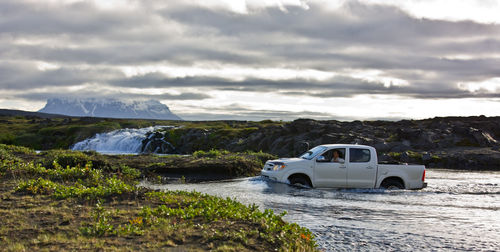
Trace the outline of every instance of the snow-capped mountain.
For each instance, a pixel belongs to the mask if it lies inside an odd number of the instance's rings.
[[[168,107],[156,100],[134,101],[128,101],[109,98],[85,98],[81,99],[75,98],[52,98],[48,100],[46,106],[38,111],[40,112],[73,116],[84,116],[95,117],[118,118],[145,119],[179,120],[183,120],[181,118],[171,112]]]

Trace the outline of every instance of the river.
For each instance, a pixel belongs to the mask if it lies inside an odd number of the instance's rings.
[[[496,251],[500,250],[500,172],[470,172],[434,169],[428,169],[426,181],[430,185],[422,190],[416,191],[350,190],[300,189],[284,184],[267,181],[257,177],[220,182],[189,184],[153,184],[143,181],[142,186],[157,189],[197,191],[213,195],[233,198],[245,204],[255,203],[262,209],[272,209],[276,212],[286,211],[285,220],[309,228],[315,235],[320,249],[327,251],[416,251],[469,250]]]

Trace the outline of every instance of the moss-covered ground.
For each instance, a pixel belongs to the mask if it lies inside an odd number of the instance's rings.
[[[102,156],[95,153],[84,153],[68,151],[51,151],[37,154],[31,149],[9,145],[0,145],[0,214],[2,221],[0,228],[0,243],[3,250],[12,251],[35,250],[65,251],[82,250],[128,251],[137,250],[159,250],[194,251],[203,250],[226,251],[247,251],[251,250],[266,251],[280,250],[285,251],[315,251],[315,244],[310,230],[285,222],[281,217],[268,210],[262,212],[255,206],[247,206],[230,199],[225,199],[193,192],[172,191],[162,192],[142,189],[135,186],[146,173],[153,173],[154,169],[138,169],[133,167],[134,163],[143,165],[149,156],[123,156],[120,162],[118,157]],[[216,162],[232,155],[218,150],[209,152],[199,152],[190,157],[192,163],[196,159],[206,162]],[[248,153],[244,158],[251,160],[252,153]],[[259,160],[258,156],[264,154],[253,154],[255,160]],[[173,158],[153,157],[168,160]]]

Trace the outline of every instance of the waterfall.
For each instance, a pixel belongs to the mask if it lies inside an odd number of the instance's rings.
[[[136,154],[141,152],[142,147],[142,143],[146,138],[146,134],[161,128],[166,128],[171,126],[156,126],[137,129],[122,129],[113,131],[106,133],[99,133],[92,137],[77,143],[72,148],[72,150],[93,150],[101,153],[112,154]]]

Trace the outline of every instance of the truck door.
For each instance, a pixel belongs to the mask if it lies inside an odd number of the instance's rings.
[[[348,185],[346,184],[347,176],[347,172],[345,160],[343,159],[345,156],[345,148],[339,148],[337,149],[332,149],[325,152],[317,157],[315,164],[314,181],[315,187],[327,187],[344,188]]]
[[[352,188],[374,188],[375,179],[376,177],[377,167],[375,155],[372,150],[365,148],[349,148],[349,160],[347,170],[347,187]]]

